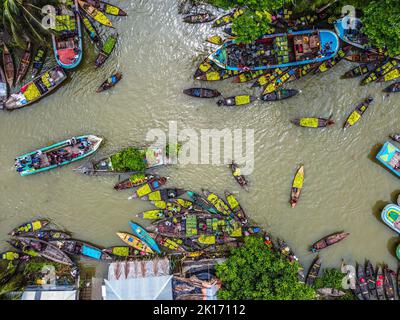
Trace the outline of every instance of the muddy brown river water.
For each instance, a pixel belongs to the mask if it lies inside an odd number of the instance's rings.
[[[325,266],[338,267],[342,257],[348,262],[363,261],[365,257],[376,263],[385,261],[394,268],[397,263],[393,252],[400,238],[379,220],[380,211],[384,205],[395,200],[400,190],[399,179],[372,160],[379,145],[398,129],[400,101],[397,95],[386,96],[382,92],[384,85],[376,83],[363,87],[359,86],[359,79],[341,80],[339,76],[355,65],[344,60],[332,70],[320,76],[310,76],[287,86],[303,91],[299,95],[286,101],[274,103],[255,102],[250,107],[218,108],[213,100],[194,99],[182,94],[182,89],[199,84],[220,90],[226,96],[244,93],[258,93],[245,84],[234,84],[229,80],[217,83],[197,83],[192,76],[198,64],[214,47],[203,40],[213,32],[209,25],[192,26],[182,23],[175,0],[127,1],[122,0],[115,3],[128,12],[128,18],[113,19],[121,37],[115,52],[102,68],[96,71],[92,64],[95,54],[89,41],[85,38],[85,62],[76,70],[70,73],[70,80],[54,94],[26,109],[2,113],[0,119],[0,236],[4,241],[10,229],[34,217],[46,217],[72,232],[74,237],[103,246],[122,244],[114,233],[129,230],[128,219],[135,219],[135,214],[153,208],[149,203],[127,199],[131,192],[115,192],[112,187],[118,177],[90,177],[77,174],[72,170],[77,164],[33,176],[21,177],[13,170],[14,157],[42,146],[80,134],[91,133],[104,137],[105,141],[96,158],[126,146],[143,144],[148,130],[154,128],[168,129],[168,121],[177,121],[178,129],[191,128],[198,132],[202,129],[254,129],[254,172],[248,177],[251,185],[249,193],[242,191],[232,178],[226,166],[202,165],[172,166],[156,171],[171,177],[169,185],[198,191],[203,187],[222,194],[225,189],[236,192],[243,207],[251,218],[276,236],[286,239],[307,268],[314,256],[307,250],[309,245],[329,233],[344,230],[351,233],[346,240],[319,253]],[[289,119],[304,116],[328,117],[331,113],[336,122],[335,127],[319,130],[298,128],[290,124]],[[306,176],[303,192],[298,207],[291,209],[288,202],[293,175],[298,163],[304,163]],[[369,94],[376,99],[357,126],[344,131],[342,125],[354,106]],[[124,78],[113,90],[100,94],[93,93],[97,87],[113,70],[121,70]],[[6,249],[5,241],[0,243],[0,249]]]

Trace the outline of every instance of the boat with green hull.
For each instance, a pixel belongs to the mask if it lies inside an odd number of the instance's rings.
[[[15,164],[16,170],[21,176],[25,176],[50,170],[58,167],[63,166],[82,159],[95,153],[100,146],[103,139],[93,135],[83,135],[59,142],[46,147],[44,147],[17,157],[15,160]]]

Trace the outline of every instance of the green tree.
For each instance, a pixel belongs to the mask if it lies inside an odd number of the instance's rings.
[[[141,171],[145,170],[146,166],[145,155],[143,151],[133,147],[129,147],[117,153],[111,157],[112,167],[117,171]]]
[[[233,249],[228,259],[223,263],[216,267],[217,277],[222,281],[222,286],[218,294],[220,299],[231,299],[235,300],[242,299],[285,300],[301,300],[312,299],[316,296],[314,289],[304,284],[299,282],[298,277],[299,263],[290,263],[284,256],[265,245],[261,237],[246,237],[243,247]]]

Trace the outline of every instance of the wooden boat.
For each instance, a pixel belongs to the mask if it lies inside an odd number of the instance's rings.
[[[112,174],[119,174],[131,172],[132,173],[143,173],[141,172],[133,172],[128,169],[115,169],[113,165],[113,157],[126,150],[130,148],[134,148],[139,150],[143,155],[144,160],[146,164],[146,169],[154,168],[160,166],[170,164],[174,162],[174,157],[170,155],[167,156],[166,153],[165,148],[157,147],[146,147],[142,148],[130,147],[129,148],[125,148],[105,158],[98,160],[88,162],[74,170],[81,173],[89,175]]]
[[[151,248],[138,238],[135,236],[128,233],[122,232],[118,232],[117,235],[121,240],[130,246],[140,251],[147,252],[145,253],[153,254],[154,252]]]
[[[320,256],[317,256],[309,270],[306,280],[306,284],[310,286],[313,286],[318,275],[321,267],[321,258],[318,257]]]
[[[177,214],[180,214],[180,210],[175,212],[171,212],[170,210],[160,209],[156,209],[154,210],[148,210],[135,215],[137,216],[136,217],[143,219],[154,220],[161,220],[167,218],[172,217]]]
[[[342,18],[335,21],[334,26],[336,32],[341,40],[355,47],[359,48],[363,50],[368,50],[372,48],[372,47],[367,36],[360,31],[362,27],[362,23],[360,19],[353,17],[349,18]]]
[[[85,0],[85,2],[99,10],[107,14],[115,16],[127,16],[127,14],[125,11],[118,7],[114,5],[98,0]]]
[[[32,70],[32,74],[31,78],[34,79],[40,72],[41,71],[45,61],[47,53],[47,49],[44,47],[39,47],[34,57],[33,62]]]
[[[0,260],[13,261],[19,260],[22,256],[19,253],[11,251],[8,251],[0,253]]]
[[[348,71],[343,75],[341,77],[342,79],[346,79],[358,77],[362,75],[368,74],[376,68],[378,64],[377,62],[371,62],[371,63],[359,65],[352,69]]]
[[[384,208],[381,213],[381,218],[385,224],[395,231],[400,234],[400,206],[393,204],[389,204],[384,207]]]
[[[8,94],[8,90],[7,81],[1,65],[0,66],[0,110],[3,109],[5,101],[7,100]]]
[[[164,200],[151,201],[151,202],[155,207],[164,211],[165,218],[166,217],[170,217],[178,214],[182,214],[186,213],[186,210],[179,204],[175,202],[171,202],[175,199],[170,200],[172,201],[162,201]],[[147,213],[148,217],[150,217],[150,213],[148,211]]]
[[[129,178],[117,183],[114,187],[115,190],[120,190],[132,188],[140,186],[155,178],[155,176],[153,175],[145,174],[141,173],[137,173],[130,176]]]
[[[349,234],[350,233],[341,232],[339,233],[335,233],[327,236],[318,241],[312,245],[310,251],[315,252],[316,252],[334,244],[341,241],[346,238]]]
[[[17,74],[16,84],[17,84],[22,81],[26,74],[28,70],[30,64],[32,51],[32,46],[31,42],[28,41],[27,46],[24,52],[19,65],[18,67]]]
[[[321,63],[311,63],[313,64],[308,64],[300,66],[295,69],[295,73],[293,76],[294,80],[298,80],[304,77],[313,71],[321,65]]]
[[[400,177],[400,150],[394,145],[388,141],[383,145],[383,146],[376,156],[376,159],[380,162],[386,167],[399,177]]]
[[[224,28],[222,31],[226,34],[232,37],[235,37],[236,36],[233,32],[231,27],[227,27],[229,28]]]
[[[118,33],[114,33],[107,37],[107,38],[101,50],[96,58],[95,63],[96,67],[101,67],[111,54],[114,49],[117,42],[118,37]]]
[[[176,198],[184,194],[185,190],[183,189],[171,188],[167,188],[165,189],[157,190],[150,193],[140,198],[141,200],[156,201],[165,201]]]
[[[385,62],[379,66],[366,77],[361,81],[361,85],[365,85],[372,82],[376,81],[379,77],[383,76],[395,67],[399,66],[399,62],[395,59],[392,59]]]
[[[74,0],[74,4],[71,6],[64,4],[60,4],[56,9],[54,32],[52,34],[53,49],[55,58],[59,66],[63,68],[70,69],[77,67],[80,63],[82,59],[83,53],[82,33],[80,17],[78,13],[78,0]]]
[[[219,196],[214,193],[207,191],[209,190],[202,189],[202,192],[203,194],[206,198],[209,203],[211,203],[220,214],[229,216],[232,215],[232,212],[228,206]]]
[[[206,39],[206,41],[212,44],[218,45],[222,45],[224,43],[224,39],[220,36],[216,35],[212,36],[211,36]]]
[[[220,96],[221,94],[220,92],[214,89],[202,88],[191,88],[183,90],[183,94],[184,93],[190,96],[201,98],[212,98]]]
[[[4,44],[3,51],[3,62],[4,70],[7,82],[11,90],[12,86],[13,87],[15,75],[15,70],[13,58],[6,44]]]
[[[277,68],[273,70],[266,70],[266,72],[262,75],[256,79],[256,81],[252,84],[251,88],[265,86],[270,83],[275,79],[281,74],[285,71],[279,68]]]
[[[321,288],[316,290],[318,294],[319,294],[326,297],[332,297],[336,298],[339,297],[343,297],[346,293],[343,291],[333,288]]]
[[[383,285],[385,293],[387,300],[395,300],[395,296],[394,283],[391,270],[390,271],[386,265],[383,268],[383,274],[384,280]]]
[[[361,294],[362,294],[364,300],[370,300],[370,293],[369,293],[367,281],[364,270],[364,266],[362,264],[358,264],[357,267],[357,282],[361,290]]]
[[[128,246],[114,246],[101,250],[104,252],[115,257],[129,259],[133,259],[141,257],[148,255],[148,254],[142,251],[140,251],[132,247]]]
[[[205,81],[220,81],[225,80],[229,78],[238,76],[243,72],[239,71],[234,71],[222,69],[218,69],[218,70],[211,69],[211,70],[199,75],[195,78],[196,80]]]
[[[196,70],[194,74],[194,78],[196,79],[211,70],[214,69],[215,65],[213,62],[212,62],[207,58],[201,62],[199,66]]]
[[[218,210],[207,200],[205,199],[200,195],[192,191],[187,191],[186,193],[193,203],[206,211],[212,214],[219,214]]]
[[[79,5],[85,13],[99,23],[108,27],[113,27],[111,22],[104,13],[103,13],[92,5],[91,5],[86,2],[81,0],[77,0],[79,4]]]
[[[234,213],[235,218],[245,225],[248,222],[247,217],[243,209],[242,208],[234,195],[227,191],[225,191],[225,197],[230,210]]]
[[[34,232],[39,230],[43,228],[49,224],[50,222],[49,220],[41,219],[39,220],[34,220],[26,223],[14,229],[10,232],[8,234],[12,236],[16,236],[21,234],[25,234],[30,232]]]
[[[400,92],[400,82],[396,82],[398,83],[395,83],[387,87],[382,91],[386,92],[391,93],[397,92]]]
[[[291,120],[291,124],[292,123],[297,126],[311,128],[317,128],[328,127],[334,125],[335,122],[332,120],[332,116],[328,118],[318,118],[314,117],[308,118],[299,118]]]
[[[353,294],[356,296],[358,300],[364,300],[364,297],[363,297],[360,285],[358,281],[357,280],[354,286],[354,289],[352,289]]]
[[[205,23],[213,21],[216,17],[212,14],[208,12],[207,12],[205,13],[204,13],[188,15],[183,18],[183,22],[193,24]]]
[[[272,69],[284,67],[291,67],[328,60],[335,56],[339,48],[339,40],[336,34],[329,30],[306,30],[297,32],[265,35],[261,37],[251,44],[242,44],[232,40],[225,43],[217,50],[210,55],[209,59],[215,63],[221,68],[231,70],[253,70]],[[264,52],[263,55],[254,55],[254,47],[256,47],[258,52]]]
[[[186,252],[186,250],[184,247],[184,243],[183,239],[166,237],[159,234],[149,233],[149,235],[153,238],[154,238],[158,245],[159,245],[171,251],[180,252]]]
[[[239,166],[237,166],[237,164],[232,161],[231,165],[230,163],[229,166],[231,170],[232,174],[232,175],[240,186],[247,191],[249,191],[248,188],[248,183],[245,178],[241,173]]]
[[[345,129],[355,124],[360,120],[362,116],[365,112],[373,100],[373,98],[372,97],[368,97],[356,107],[354,111],[350,114],[345,123],[343,128]]]
[[[38,239],[22,237],[16,237],[17,241],[18,240],[27,246],[32,250],[36,251],[38,255],[44,258],[52,261],[70,266],[74,266],[73,261],[69,258],[67,254],[60,250],[58,247],[51,243]]]
[[[133,194],[130,198],[141,198],[158,189],[164,185],[165,185],[167,181],[167,177],[159,177],[161,178],[156,178],[139,187]]]
[[[315,69],[314,73],[316,74],[325,72],[332,68],[338,63],[345,58],[350,49],[350,46],[345,46],[347,47],[342,48],[338,51],[336,56],[330,59],[325,61],[318,66],[319,67]]]
[[[385,292],[384,287],[384,278],[382,268],[383,267],[379,266],[377,272],[376,281],[375,286],[376,284],[376,288],[378,300],[386,300]]]
[[[102,251],[101,249],[89,244],[76,240],[72,240],[58,240],[50,241],[50,243],[56,246],[61,250],[69,254],[81,256],[89,258],[100,261],[109,261],[114,259],[107,253]]]
[[[5,109],[9,110],[13,110],[25,107],[37,101],[52,92],[62,84],[67,78],[66,74],[61,67],[57,66],[46,71],[31,81],[23,85],[20,90],[16,93],[11,94],[7,100],[4,105]]]
[[[291,193],[290,203],[292,208],[296,206],[300,196],[303,185],[304,179],[304,165],[300,165],[300,166],[296,173],[292,184]]]
[[[129,220],[129,224],[135,236],[136,236],[154,251],[160,254],[161,252],[156,242],[143,227]]]
[[[180,198],[176,198],[171,200],[183,208],[187,209],[191,209],[195,210],[195,206],[194,206],[193,202],[185,199]]]
[[[264,70],[257,70],[255,71],[247,71],[242,73],[234,78],[233,83],[245,83],[253,80],[256,79],[266,73],[266,71]]]
[[[233,220],[230,220],[217,215],[213,215],[209,214],[205,215],[193,214],[187,214],[189,215],[184,215],[153,222],[153,224],[146,228],[148,231],[160,234],[169,237],[198,239],[197,238],[202,235],[223,235],[231,237],[238,237],[242,236],[241,223],[235,224]]]
[[[97,30],[94,25],[93,20],[84,14],[83,12],[79,11],[79,14],[83,24],[85,30],[93,44],[94,44],[100,51],[103,45],[101,38]]]
[[[366,261],[365,266],[365,276],[367,281],[367,285],[370,296],[371,296],[375,299],[377,299],[376,282],[376,275],[374,271],[374,267],[373,267],[371,262],[370,261]]]
[[[39,253],[30,247],[19,240],[18,240],[14,238],[10,240],[5,241],[8,243],[14,248],[20,251],[25,255],[32,257],[39,257]]]
[[[247,95],[237,95],[239,96],[234,96],[222,99],[217,102],[217,105],[220,106],[240,106],[249,104],[255,101],[257,98],[253,96]]]
[[[99,93],[108,90],[116,85],[122,78],[122,75],[119,71],[108,78],[97,88],[96,92]]]
[[[263,91],[263,95],[272,93],[276,91],[281,88],[284,84],[294,79],[296,70],[292,69],[282,74],[270,83],[265,86]]]
[[[229,13],[220,17],[213,22],[212,26],[213,28],[220,27],[224,26],[232,22],[233,22],[233,20],[240,16],[244,13],[244,10],[242,9],[235,9]]]
[[[395,80],[400,78],[400,68],[395,68],[393,69],[376,80],[378,82],[386,82]]]
[[[261,95],[260,99],[263,101],[277,101],[287,99],[292,97],[298,94],[301,91],[294,89],[286,89],[282,88],[275,91],[271,93]]]
[[[29,232],[23,235],[27,237],[37,238],[45,241],[62,240],[69,239],[71,238],[70,234],[68,234],[62,231],[52,230],[36,230],[38,231]]]
[[[380,55],[376,53],[373,53],[369,51],[362,51],[362,52],[350,54],[345,57],[345,60],[352,62],[359,63],[366,63],[377,62],[383,59],[383,56]]]
[[[294,253],[290,246],[283,240],[278,238],[277,241],[277,248],[280,253],[288,258],[289,262],[299,261],[297,260],[299,260],[297,256]]]
[[[86,135],[84,136],[73,137],[72,139],[62,141],[57,143],[25,154],[17,157],[15,163],[16,171],[20,173],[21,176],[29,175],[53,169],[82,159],[96,152],[102,142],[102,138],[97,137],[93,135]]]

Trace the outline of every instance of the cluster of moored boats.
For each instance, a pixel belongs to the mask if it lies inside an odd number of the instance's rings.
[[[117,6],[98,0],[69,0],[57,5],[53,32],[52,37],[52,47],[57,65],[49,68],[42,72],[42,68],[45,64],[47,55],[47,48],[43,46],[36,47],[36,54],[32,55],[34,47],[33,43],[28,41],[17,68],[14,62],[14,56],[4,42],[3,49],[3,62],[0,66],[0,109],[9,110],[19,109],[30,105],[52,92],[62,84],[68,77],[66,70],[74,69],[80,64],[83,54],[83,29],[87,31],[88,36],[99,52],[94,63],[97,68],[103,65],[114,49],[117,42],[118,34],[114,31],[103,41],[96,28],[95,24],[113,28],[112,23],[106,15],[117,16],[126,16],[125,12]],[[121,78],[121,73],[116,73],[104,81],[96,92],[100,92],[108,89],[115,85]],[[32,63],[31,79],[21,85]],[[22,85],[19,88],[13,86]]]

